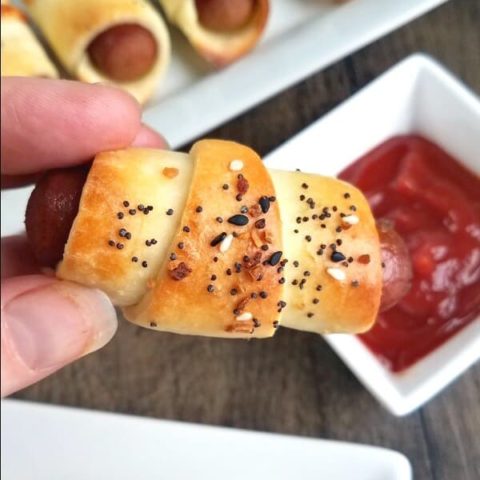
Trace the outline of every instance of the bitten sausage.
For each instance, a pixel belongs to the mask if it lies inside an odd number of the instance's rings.
[[[398,233],[394,230],[391,222],[387,220],[378,220],[377,225],[381,247],[381,255],[383,267],[383,286],[381,300],[380,311],[384,311],[390,309],[402,299],[410,289],[412,280],[412,269],[410,257],[407,246]]]
[[[38,182],[29,199],[26,212],[25,225],[28,238],[34,254],[41,265],[53,267],[62,259],[64,248],[74,220],[77,214],[82,190],[85,183],[89,167],[84,166],[67,169],[58,169],[47,172]]]
[[[92,62],[97,69],[106,76],[116,81],[123,82],[133,81],[138,79],[147,74],[154,65],[158,52],[158,46],[154,37],[148,30],[141,26],[133,24],[126,24],[112,27],[101,33],[91,42],[88,48],[88,53]]]
[[[195,0],[195,3],[200,23],[206,28],[216,31],[229,31],[238,29],[246,25],[252,16],[255,5],[255,0]]]

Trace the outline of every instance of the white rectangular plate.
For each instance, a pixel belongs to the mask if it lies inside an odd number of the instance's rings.
[[[338,442],[238,430],[67,408],[48,406],[6,399],[2,404],[1,480],[96,480],[101,479],[130,480],[136,478],[143,480],[173,479],[178,480],[265,480],[269,479],[284,480],[300,479],[305,480],[333,479],[338,480],[411,480],[411,468],[409,462],[402,454],[382,448]]]
[[[442,147],[471,170],[480,174],[480,100],[441,66],[429,58],[422,55],[413,55],[370,84],[340,106],[271,153],[265,160],[269,167],[284,169],[300,168],[304,171],[335,176],[353,161],[392,136],[413,133],[423,135]],[[393,414],[402,415],[409,413],[427,401],[480,358],[480,319],[476,319],[444,344],[403,372],[394,374],[387,370],[356,336],[346,335],[326,335],[327,341],[362,382]]]
[[[144,115],[144,121],[165,135],[171,146],[175,148],[187,142],[287,87],[369,43],[447,0],[353,0],[341,5],[333,0],[271,0],[271,14],[264,37],[255,50],[238,62],[221,71],[212,71],[200,59],[178,32],[173,32],[173,60],[166,79],[159,87]]]

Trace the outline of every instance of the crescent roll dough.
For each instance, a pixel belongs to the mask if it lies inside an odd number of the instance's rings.
[[[380,247],[374,219],[364,196],[352,186],[336,179],[297,172],[268,171],[255,153],[247,147],[228,141],[204,140],[195,144],[189,154],[147,149],[132,149],[102,153],[96,157],[83,190],[78,215],[74,221],[57,276],[104,290],[130,321],[148,328],[178,333],[233,338],[270,337],[281,322],[287,327],[316,332],[362,332],[371,326],[378,311],[382,286]],[[361,256],[369,262],[356,261]]]
[[[200,55],[217,67],[221,67],[233,62],[253,49],[259,40],[265,28],[269,13],[269,0],[257,0],[254,12],[250,20],[244,27],[228,32],[219,32],[208,29],[202,26],[199,20],[194,0],[159,0],[168,20],[180,29]]]
[[[165,73],[170,60],[170,38],[163,20],[148,2],[143,0],[25,0],[33,18],[48,40],[60,60],[68,71],[74,76],[83,81],[91,83],[102,82],[115,85],[123,88],[132,94],[139,102],[144,103],[150,96]],[[100,33],[115,25],[134,24],[143,27],[151,33],[157,41],[158,49],[157,57],[153,66],[146,75],[134,81],[116,82],[103,74],[95,68],[91,61],[87,51],[89,45]]]
[[[42,46],[33,33],[23,13],[15,7],[10,5],[7,1],[2,0],[1,7],[1,72],[2,76],[29,76],[53,78],[57,78],[58,74],[57,69],[48,57]]]

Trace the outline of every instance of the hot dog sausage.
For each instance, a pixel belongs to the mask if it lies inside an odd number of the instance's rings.
[[[26,213],[26,230],[36,258],[43,265],[54,267],[62,258],[65,245],[71,228],[78,211],[79,201],[89,168],[83,166],[74,168],[53,170],[44,175],[37,184],[29,200]],[[411,261],[407,247],[402,239],[394,229],[391,222],[387,220],[381,220],[376,223],[380,239],[382,261],[384,265],[383,274],[383,287],[380,311],[386,310],[394,306],[408,291],[411,285],[412,275]]]
[[[149,72],[153,66],[157,57],[158,51],[158,45],[153,35],[146,29],[140,25],[130,24],[125,24],[112,27],[101,33],[91,42],[88,48],[88,53],[93,64],[100,72],[113,80],[121,82],[125,82],[137,80]]]
[[[85,183],[89,167],[82,166],[68,169],[57,169],[46,173],[38,182],[29,199],[26,212],[25,225],[28,238],[34,254],[41,265],[53,267],[62,259],[64,248],[74,220],[77,214],[82,190]]]
[[[410,289],[412,280],[412,269],[410,257],[407,246],[398,233],[394,230],[391,222],[387,220],[378,220],[377,225],[381,247],[381,253],[383,268],[383,284],[380,311],[384,311],[390,309],[402,299]]]
[[[195,3],[200,23],[206,28],[216,31],[229,31],[238,29],[247,24],[253,13],[255,5],[255,0],[195,0]]]

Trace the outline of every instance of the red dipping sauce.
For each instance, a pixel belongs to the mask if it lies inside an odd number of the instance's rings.
[[[410,252],[414,276],[410,291],[394,308],[380,314],[374,327],[360,338],[392,371],[398,372],[408,367],[443,343],[480,314],[480,178],[434,144],[418,136],[393,137],[358,160],[341,173],[339,177],[354,184],[366,194],[376,218],[387,218],[393,221],[396,229],[406,242]]]

